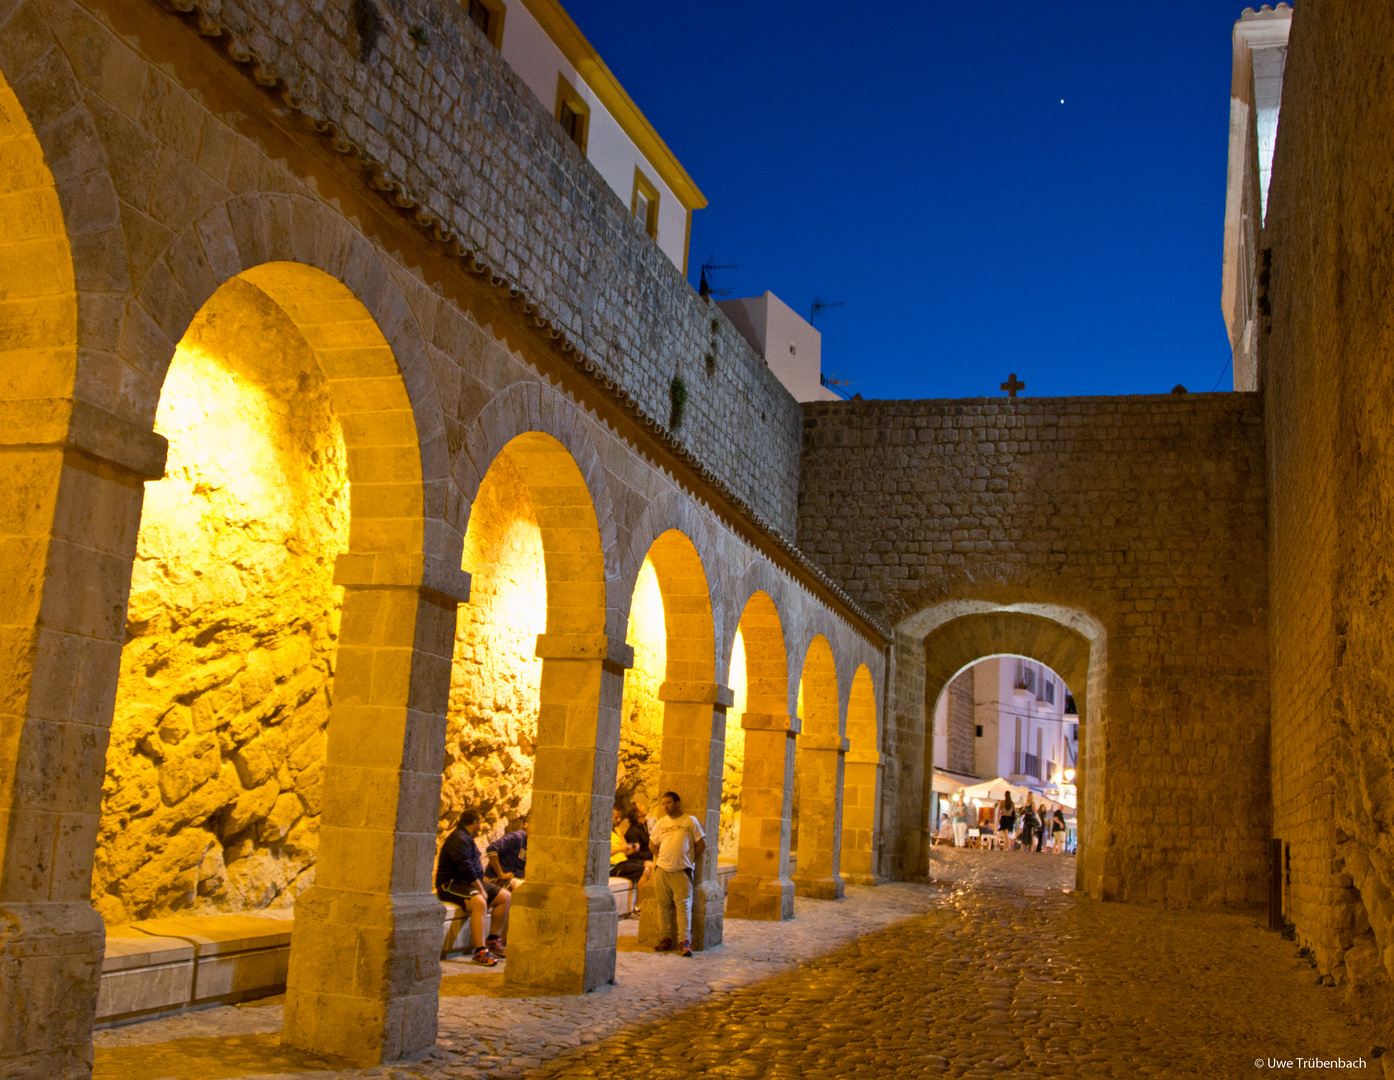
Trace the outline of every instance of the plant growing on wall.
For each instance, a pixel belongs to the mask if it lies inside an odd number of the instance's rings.
[[[670,384],[670,411],[669,426],[670,430],[677,430],[681,425],[683,419],[687,397],[687,388],[685,382],[680,375],[674,374]]]
[[[359,49],[360,61],[367,61],[380,35],[385,27],[381,14],[373,0],[352,0],[351,7],[352,20],[359,37]]]

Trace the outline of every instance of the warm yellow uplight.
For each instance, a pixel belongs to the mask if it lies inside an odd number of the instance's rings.
[[[505,453],[490,466],[471,508],[461,565],[472,575],[469,603],[459,607],[449,707],[440,819],[441,834],[452,828],[461,809],[479,806],[491,820],[501,822],[527,814],[531,804],[542,664],[536,656],[536,637],[546,629],[547,597],[543,539],[530,493],[517,467]]]
[[[637,576],[626,639],[634,650],[634,665],[625,676],[621,710],[621,735],[617,789],[626,798],[638,794],[647,797],[650,804],[656,802],[664,713],[659,691],[667,672],[666,627],[663,602],[656,571],[650,559],[646,558]]]
[[[234,912],[288,904],[311,883],[317,842],[326,726],[341,594],[332,579],[335,557],[347,548],[349,528],[346,453],[327,382],[303,336],[283,310],[253,285],[235,278],[209,300],[176,350],[162,389],[155,428],[171,442],[165,479],[146,485],[109,750],[93,882],[93,904],[111,924],[173,913]]]

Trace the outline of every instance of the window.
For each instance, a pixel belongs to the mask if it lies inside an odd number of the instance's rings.
[[[1055,703],[1055,684],[1053,680],[1049,680],[1045,682],[1045,702],[1052,705]]]
[[[976,738],[982,738],[984,734],[984,725],[976,725]]]
[[[496,49],[501,49],[503,27],[505,8],[501,0],[462,0],[468,21],[481,31]]]
[[[636,166],[633,197],[631,209],[633,214],[642,224],[647,234],[652,238],[657,239],[659,195],[656,188]]]
[[[567,81],[564,76],[559,75],[556,111],[555,116],[568,138],[577,145],[584,155],[587,147],[588,126],[590,111],[589,107],[577,92]]]

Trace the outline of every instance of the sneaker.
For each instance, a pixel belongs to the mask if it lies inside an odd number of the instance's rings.
[[[497,966],[498,960],[491,955],[488,949],[484,947],[480,947],[473,952],[472,962],[477,965],[488,967]]]
[[[693,954],[689,942],[684,939],[679,944],[680,955],[685,958],[692,958]]]
[[[506,957],[505,946],[495,937],[490,937],[486,942],[486,947],[491,954],[501,959]]]
[[[660,939],[658,943],[654,946],[654,951],[659,952],[667,952],[672,950],[673,947],[672,938],[665,937]]]

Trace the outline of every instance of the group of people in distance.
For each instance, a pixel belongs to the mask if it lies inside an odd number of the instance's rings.
[[[610,876],[634,881],[637,892],[652,879],[661,932],[656,951],[672,951],[675,940],[681,956],[691,957],[692,898],[697,864],[705,850],[704,832],[694,816],[683,813],[679,795],[670,791],[661,796],[663,814],[649,818],[647,805],[637,800],[625,811],[615,802],[610,847]],[[513,889],[523,883],[526,863],[527,821],[488,844],[482,856],[476,841],[486,831],[483,816],[477,809],[466,809],[440,849],[435,880],[436,894],[443,902],[456,903],[468,914],[473,963],[491,967],[506,956],[508,917]]]
[[[1050,850],[1057,854],[1065,853],[1067,825],[1063,809],[1057,805],[1052,812],[1046,811],[1044,805],[1037,807],[1033,795],[1028,795],[1019,815],[1009,791],[1004,794],[998,817],[997,833],[1006,837],[1010,849],[1030,851],[1034,840],[1035,852]],[[968,828],[968,813],[963,796],[955,795],[941,823],[941,829],[945,821],[951,826],[955,847],[965,847]]]

